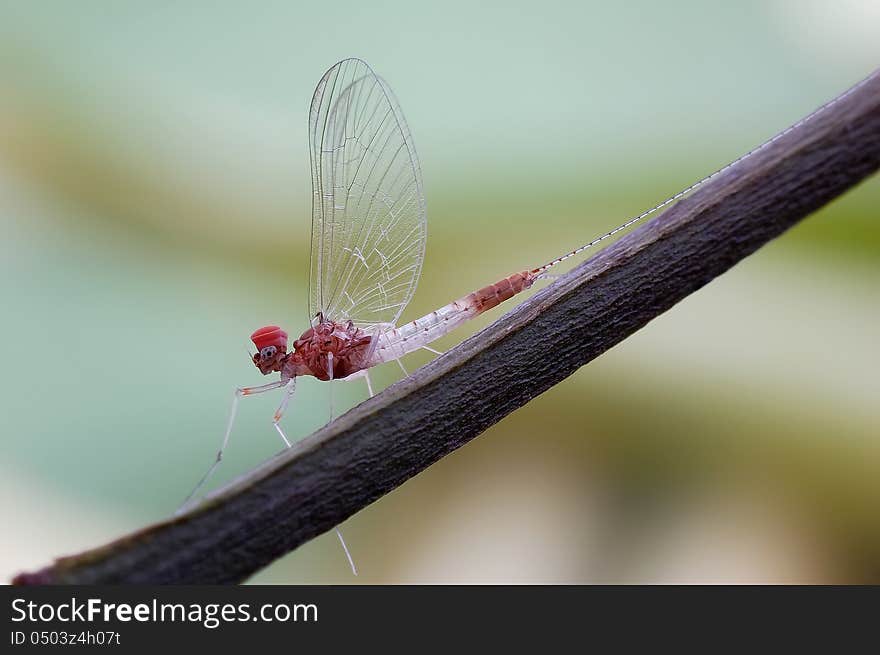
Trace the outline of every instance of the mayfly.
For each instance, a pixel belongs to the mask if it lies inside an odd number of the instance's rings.
[[[293,395],[297,378],[310,375],[324,382],[365,377],[369,394],[374,395],[368,369],[421,349],[433,350],[430,344],[462,324],[526,290],[558,264],[602,242],[679,199],[787,134],[860,86],[856,86],[731,163],[594,240],[540,266],[521,271],[472,292],[420,318],[398,327],[398,320],[415,291],[424,259],[427,229],[426,205],[420,168],[414,144],[400,107],[388,85],[363,60],[352,58],[338,62],[323,75],[313,95],[308,122],[313,193],[309,301],[309,327],[289,346],[287,332],[274,324],[256,330],[250,337],[258,351],[252,355],[253,364],[265,375],[280,373],[280,379],[262,386],[236,388],[225,433],[215,461],[184,502],[184,508],[217,467],[228,444],[240,398],[281,389],[283,394],[272,423],[286,447],[292,445],[279,424]],[[354,565],[340,533],[336,530],[354,572]]]

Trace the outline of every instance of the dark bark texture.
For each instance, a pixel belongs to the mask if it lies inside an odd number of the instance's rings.
[[[41,571],[18,575],[17,583],[236,583],[315,536],[325,532],[412,477],[586,364],[831,200],[880,168],[880,76],[876,75],[834,105],[719,176],[522,303],[486,329],[220,491],[187,514],[151,526],[99,548],[59,560]]]

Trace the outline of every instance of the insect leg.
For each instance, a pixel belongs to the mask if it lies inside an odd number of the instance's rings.
[[[328,352],[328,371],[330,387],[329,396],[330,404],[329,408],[330,412],[329,421],[332,422],[333,418],[333,397],[332,392],[333,386],[332,384],[334,380],[333,375],[333,354]],[[353,575],[357,576],[358,574],[355,564],[339,528],[337,527],[335,531],[350,565]]]
[[[370,399],[374,396],[373,388],[371,382],[368,370],[364,368],[364,374],[365,372],[364,378],[366,382]]]
[[[295,389],[295,382],[296,378],[292,377],[284,388],[285,393],[280,404],[273,417],[273,425],[283,441],[286,447],[291,447],[291,444],[280,426],[280,421],[287,408],[288,404],[294,393]]]
[[[328,394],[329,402],[329,419],[328,423],[333,421],[333,383],[334,379],[333,374],[333,352],[327,352],[328,366],[328,370],[329,380],[328,378],[329,390]]]
[[[367,385],[369,395],[372,399],[374,393],[368,369],[369,364],[372,360],[380,340],[382,336],[383,332],[394,328],[393,323],[379,323],[374,326],[372,330],[371,339],[369,347],[365,354],[363,362],[365,367],[362,371],[364,377]]]
[[[338,527],[335,531],[350,565],[353,575],[357,576],[358,575],[356,567],[348,548]]]
[[[259,394],[279,388],[288,383],[281,381],[277,381],[264,385],[253,387],[236,388],[234,394],[226,429],[222,443],[215,460],[174,514],[180,514],[186,509],[191,500],[207,481],[220,463],[224,452],[228,444],[236,415],[239,399],[243,396],[247,396]]]

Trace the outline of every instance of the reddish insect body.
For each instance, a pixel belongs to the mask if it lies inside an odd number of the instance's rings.
[[[376,331],[374,336],[350,322],[342,323],[321,319],[293,342],[293,352],[287,353],[287,334],[277,326],[266,326],[254,332],[250,337],[259,351],[253,357],[254,363],[263,375],[280,371],[282,382],[298,376],[309,375],[324,381],[338,380],[427,346],[468,320],[494,307],[531,286],[540,273],[541,268],[517,273],[473,292],[399,328]]]

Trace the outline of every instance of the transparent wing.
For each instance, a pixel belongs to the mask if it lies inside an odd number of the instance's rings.
[[[384,323],[395,323],[415,291],[424,256],[426,236],[426,210],[420,170],[414,144],[400,108],[387,84],[360,59],[346,59],[333,66],[321,79],[313,97],[309,122],[313,188],[313,203],[310,284],[310,320],[319,314],[339,322],[350,320],[362,328]]]

